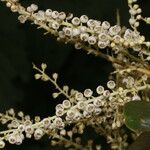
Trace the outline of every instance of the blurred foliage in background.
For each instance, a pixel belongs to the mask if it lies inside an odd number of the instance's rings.
[[[47,63],[48,67],[47,73],[50,74],[56,71],[60,76],[60,85],[66,84],[70,87],[82,91],[86,88],[94,89],[100,84],[105,85],[109,74],[112,70],[111,64],[104,60],[87,54],[83,51],[77,52],[72,45],[66,45],[62,43],[58,43],[55,39],[48,35],[44,36],[42,30],[37,30],[34,26],[27,23],[24,26],[17,21],[17,14],[13,14],[0,2],[0,113],[12,107],[19,111],[19,109],[32,116],[39,115],[43,117],[54,114],[54,109],[56,104],[63,100],[53,100],[51,94],[53,90],[53,86],[43,82],[34,80],[34,73],[32,69],[32,62],[39,66],[42,62]],[[75,16],[79,16],[85,14],[92,18],[99,20],[108,20],[112,25],[116,23],[116,10],[119,9],[121,21],[121,25],[129,26],[128,21],[129,15],[126,0],[41,0],[20,0],[26,7],[32,3],[38,4],[40,9],[45,9],[49,8],[60,11],[68,12],[72,12]],[[6,149],[25,150],[34,150],[63,149],[61,148],[50,148],[50,143],[46,137],[44,140],[38,141],[27,140],[20,146],[11,145]],[[150,1],[148,0],[141,0],[140,4],[144,11],[144,15],[148,16]],[[83,138],[94,138],[98,141],[101,138],[90,135],[84,134]],[[147,33],[148,27],[143,25],[140,30],[143,34]],[[103,141],[104,145],[105,141]]]

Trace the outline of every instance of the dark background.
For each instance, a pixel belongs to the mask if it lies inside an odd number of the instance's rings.
[[[39,66],[43,62],[48,64],[47,73],[51,75],[54,72],[59,73],[59,81],[60,85],[68,84],[69,87],[82,91],[86,88],[90,88],[94,90],[99,84],[105,85],[109,74],[112,70],[111,64],[104,60],[87,54],[83,51],[76,51],[72,45],[66,45],[63,43],[59,43],[52,37],[48,35],[44,36],[42,30],[37,30],[35,26],[28,23],[22,25],[17,20],[18,14],[10,12],[9,8],[6,8],[4,3],[0,3],[0,112],[3,112],[12,107],[17,111],[21,110],[32,116],[39,115],[43,118],[49,115],[53,115],[55,105],[63,100],[53,100],[51,94],[54,90],[53,86],[47,83],[40,81],[34,81],[34,72],[32,69],[32,62]],[[49,8],[60,11],[71,12],[76,16],[84,14],[88,15],[90,18],[97,19],[102,21],[107,20],[113,25],[116,23],[116,9],[120,9],[121,25],[129,26],[128,21],[129,16],[128,12],[128,8],[126,0],[40,0],[23,0],[21,1],[26,7],[32,3],[38,4],[40,10]],[[24,144],[20,146],[7,146],[6,149],[15,149],[22,150],[20,149],[37,150],[46,150],[50,149],[48,139],[44,139],[38,142],[30,140],[25,140]],[[146,17],[150,14],[149,8],[150,4],[150,0],[141,0],[140,3]],[[140,28],[141,32],[147,36],[148,36],[147,30],[149,27],[145,25]]]

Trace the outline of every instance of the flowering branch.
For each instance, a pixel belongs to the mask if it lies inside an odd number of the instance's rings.
[[[149,49],[150,45],[150,42],[145,40],[145,37],[138,32],[139,21],[142,20],[149,24],[150,20],[149,17],[145,18],[141,15],[142,9],[136,4],[137,0],[128,0],[129,10],[131,17],[129,21],[132,29],[124,29],[117,25],[111,26],[109,22],[90,19],[85,15],[78,17],[74,17],[71,13],[67,14],[63,12],[53,11],[50,8],[45,11],[39,10],[37,5],[33,4],[26,8],[21,5],[18,0],[0,0],[6,3],[6,6],[10,8],[12,12],[18,12],[19,16],[18,18],[21,23],[29,21],[46,31],[44,34],[51,34],[58,38],[56,39],[65,43],[70,43],[74,45],[76,49],[82,49],[86,50],[88,54],[94,54],[95,56],[99,56],[111,62],[115,69],[115,70],[112,74],[114,79],[107,82],[107,89],[100,85],[96,88],[96,92],[94,92],[90,89],[86,89],[82,92],[72,89],[70,90],[68,86],[60,87],[57,82],[58,74],[54,73],[51,78],[45,73],[47,65],[43,63],[40,68],[33,64],[33,68],[39,73],[35,73],[35,79],[40,79],[43,81],[49,81],[54,85],[57,91],[53,93],[53,98],[57,98],[60,94],[65,97],[61,104],[56,105],[56,110],[54,116],[49,116],[41,120],[37,115],[34,120],[31,120],[30,116],[26,116],[20,111],[17,116],[12,108],[3,114],[0,114],[0,120],[2,124],[7,124],[8,130],[2,131],[0,133],[0,148],[5,148],[5,140],[12,144],[21,144],[25,137],[30,139],[33,135],[36,140],[41,139],[43,135],[47,135],[52,138],[52,145],[61,144],[83,150],[92,150],[92,142],[89,140],[87,146],[82,146],[79,137],[75,141],[73,138],[73,134],[82,134],[85,128],[85,126],[90,125],[94,128],[96,132],[104,136],[110,144],[112,149],[124,150],[128,146],[127,139],[128,135],[122,131],[122,127],[124,124],[124,118],[122,112],[122,107],[128,102],[138,100],[142,100],[143,94],[146,101],[150,101],[150,100],[146,93],[150,88],[149,80],[150,76],[150,65],[149,67],[150,53]],[[71,124],[75,125],[71,131],[67,131],[65,127],[69,126]],[[100,145],[95,149],[100,150]],[[108,48],[108,53],[104,50]]]
[[[21,119],[17,119],[15,116],[15,112],[11,109],[4,114],[0,114],[0,121],[4,124],[8,124],[9,130],[4,131],[0,131],[1,139],[0,143],[4,144],[3,140],[9,141],[9,143],[14,144],[21,144],[24,138],[23,132],[25,132],[26,138],[30,138],[33,134],[35,139],[40,139],[45,133],[52,137],[58,134],[58,130],[62,130],[68,125],[72,123],[75,124],[87,123],[88,122],[96,125],[103,126],[107,122],[110,128],[104,127],[103,130],[106,131],[101,133],[107,133],[108,131],[112,134],[116,129],[121,127],[123,123],[122,116],[119,112],[119,106],[123,106],[126,102],[141,98],[137,96],[138,92],[146,89],[150,89],[150,86],[148,85],[138,86],[139,82],[132,82],[131,76],[127,81],[123,81],[126,85],[127,89],[119,88],[117,89],[114,81],[109,81],[107,84],[108,88],[112,91],[106,90],[101,86],[98,86],[96,90],[98,96],[93,96],[93,91],[87,88],[83,93],[76,91],[74,93],[74,97],[68,97],[68,100],[64,100],[61,104],[56,105],[56,112],[54,116],[46,118],[40,121],[38,117],[35,118],[35,123],[31,120],[29,116],[25,116],[21,111],[18,115]],[[40,79],[44,81],[50,81],[56,86],[56,76],[52,76],[55,80],[53,80],[45,73],[46,65],[42,64],[40,69],[33,65],[33,68],[37,70],[39,74],[35,74],[35,79]],[[110,137],[110,135],[105,134],[106,138]],[[140,81],[141,85],[142,85],[143,81]],[[130,97],[126,96],[130,93]],[[112,140],[112,145],[115,140]],[[62,89],[59,90],[63,93]],[[112,114],[110,119],[110,113]],[[101,112],[105,112],[104,114]],[[86,119],[86,121],[83,120]]]

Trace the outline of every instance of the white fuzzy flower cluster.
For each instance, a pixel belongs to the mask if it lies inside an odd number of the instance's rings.
[[[146,88],[148,88],[148,84],[146,84],[147,80],[148,79],[146,75],[144,76],[143,76],[142,80],[138,81],[138,75],[136,80],[130,76],[126,78],[122,77],[122,83],[126,89],[121,88],[123,87],[116,88],[116,83],[112,80],[111,80],[107,82],[107,86],[109,90],[105,90],[103,86],[101,86],[101,85],[96,88],[96,92],[99,96],[94,97],[94,93],[91,89],[87,89],[82,93],[74,90],[72,96],[62,102],[62,104],[58,104],[56,107],[56,116],[64,119],[66,123],[72,123],[80,121],[84,119],[92,120],[91,123],[92,124],[102,125],[103,126],[106,122],[108,127],[104,128],[106,131],[113,132],[113,130],[118,128],[122,126],[123,121],[121,115],[118,114],[118,111],[119,107],[117,106],[122,106],[127,102],[131,101],[132,100],[140,100],[140,96],[139,98],[138,93],[139,90],[143,90]],[[39,71],[35,66],[34,68]],[[109,142],[109,135],[108,137],[106,136],[107,137]]]
[[[8,143],[20,145],[25,138],[31,138],[32,136],[37,140],[42,139],[43,135],[48,134],[48,136],[56,138],[56,135],[66,136],[65,126],[71,124],[75,124],[80,128],[78,132],[82,134],[84,129],[83,125],[90,125],[97,129],[100,127],[100,134],[106,137],[107,141],[111,144],[113,148],[115,142],[120,144],[120,140],[118,140],[118,136],[121,138],[122,136],[122,131],[119,135],[115,136],[113,134],[118,134],[118,130],[123,124],[123,118],[120,111],[120,114],[118,109],[127,102],[134,100],[141,100],[138,92],[145,89],[150,87],[145,83],[147,79],[146,77],[143,77],[141,82],[135,80],[129,76],[126,80],[124,79],[121,83],[126,85],[126,90],[121,87],[117,88],[116,83],[112,80],[108,81],[107,84],[108,89],[106,91],[103,86],[99,85],[96,89],[97,96],[94,96],[94,92],[90,89],[85,89],[83,93],[75,90],[71,91],[71,95],[66,95],[69,93],[65,93],[66,87],[68,92],[68,87],[64,86],[62,90],[57,84],[57,79],[58,75],[56,73],[52,75],[53,81],[45,72],[47,65],[42,63],[41,69],[34,65],[33,68],[39,72],[35,76],[36,79],[40,79],[45,81],[49,81],[55,85],[55,87],[67,98],[60,104],[56,105],[56,111],[54,116],[46,118],[42,120],[38,117],[35,117],[35,122],[32,121],[28,115],[24,116],[23,112],[19,112],[16,117],[15,113],[13,109],[8,110],[5,114],[0,114],[0,120],[2,124],[7,124],[8,130],[0,132],[0,148],[4,148],[5,144],[4,140],[10,142]],[[127,134],[122,140],[122,148],[127,146]],[[72,136],[72,132],[68,132],[69,136]],[[80,127],[80,126],[82,126],[82,131]],[[60,133],[57,133],[59,129]]]
[[[0,114],[0,122],[3,124],[7,124],[8,130],[0,132],[0,148],[5,148],[5,140],[12,144],[20,145],[25,138],[31,138],[32,136],[37,140],[41,139],[46,134],[53,139],[57,139],[56,141],[52,139],[52,146],[61,143],[65,143],[66,147],[70,145],[77,149],[86,150],[92,149],[92,142],[88,141],[87,147],[81,147],[81,142],[80,138],[76,138],[75,143],[73,141],[73,133],[82,134],[85,127],[89,125],[93,127],[95,131],[106,138],[107,142],[111,144],[111,149],[123,150],[128,146],[127,139],[127,134],[123,132],[122,127],[124,123],[124,120],[121,109],[124,105],[124,104],[130,101],[141,100],[140,91],[145,91],[150,88],[149,82],[150,70],[148,62],[150,60],[150,56],[149,52],[150,42],[145,41],[145,37],[140,34],[137,29],[140,20],[146,20],[147,23],[150,19],[142,17],[141,13],[142,11],[139,5],[135,4],[138,0],[128,0],[128,4],[130,8],[129,12],[131,15],[129,22],[133,30],[129,29],[124,29],[117,25],[111,26],[109,22],[105,21],[100,21],[88,18],[85,14],[79,17],[75,17],[70,13],[60,12],[49,9],[45,11],[39,10],[37,5],[33,4],[26,8],[21,5],[18,0],[1,0],[2,2],[6,2],[6,6],[10,8],[12,12],[18,12],[19,16],[18,18],[21,23],[25,23],[26,21],[30,21],[42,28],[46,30],[46,34],[50,33],[57,37],[57,40],[74,44],[76,49],[84,48],[89,53],[93,52],[95,55],[99,55],[111,61],[115,69],[116,77],[112,77],[107,83],[107,90],[101,85],[99,85],[94,92],[88,88],[81,92],[71,89],[66,85],[61,88],[57,83],[58,75],[56,72],[50,77],[45,72],[47,65],[42,63],[40,69],[33,64],[33,68],[39,72],[35,74],[35,79],[40,79],[43,81],[49,81],[54,85],[57,91],[52,94],[53,98],[56,98],[61,95],[65,97],[63,101],[55,107],[56,110],[54,116],[50,116],[41,120],[39,116],[35,117],[34,121],[27,115],[25,116],[22,111],[16,115],[13,109],[8,110],[5,114]],[[99,49],[111,48],[113,56],[106,54],[104,50]],[[65,127],[71,124],[74,125],[73,129],[67,132]],[[70,138],[70,142],[66,138],[66,136]],[[100,150],[99,144],[96,149]],[[116,78],[117,81],[111,80]]]
[[[18,18],[21,23],[25,23],[28,20],[32,21],[35,24],[39,26],[39,28],[44,28],[47,32],[52,34],[55,36],[57,36],[57,40],[63,41],[66,43],[74,43],[76,49],[80,49],[88,46],[94,48],[103,49],[107,47],[109,47],[114,50],[115,53],[117,53],[123,49],[128,48],[133,48],[133,50],[138,51],[142,53],[147,54],[142,51],[141,45],[146,44],[149,48],[150,44],[149,42],[145,42],[145,40],[144,36],[141,36],[137,30],[131,31],[133,30],[127,29],[123,32],[122,28],[118,25],[111,26],[109,22],[105,21],[103,21],[103,22],[88,18],[88,16],[84,15],[83,15],[79,17],[74,17],[72,13],[66,14],[65,12],[61,12],[50,10],[52,9],[47,9],[46,11],[40,10],[38,10],[38,6],[32,3],[29,7],[25,8],[21,6],[18,0],[0,0],[6,2],[6,6],[11,8],[12,12],[17,12],[21,15]],[[138,21],[136,20],[141,18],[139,14],[141,13],[141,9],[140,9],[137,4],[130,9],[131,17],[130,21],[131,26],[136,27],[139,25]],[[137,15],[136,18],[135,17],[133,16]],[[131,1],[130,4],[131,6]]]
[[[140,24],[139,21],[143,21],[147,23],[148,24],[150,24],[150,17],[143,17],[142,14],[142,10],[138,4],[137,3],[138,0],[128,0],[128,5],[130,9],[129,8],[129,12],[131,16],[129,20],[129,22],[132,28],[136,30],[137,30],[137,26],[138,28]],[[147,43],[147,45],[150,45],[150,43]]]

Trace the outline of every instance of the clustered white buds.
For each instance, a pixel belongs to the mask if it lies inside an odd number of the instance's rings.
[[[141,14],[142,10],[139,6],[138,4],[134,4],[138,1],[134,0],[128,0],[129,8],[130,6],[129,12],[131,16],[131,19],[130,17],[129,22],[132,28],[133,27],[135,30],[139,25],[139,20],[143,19],[142,18]]]
[[[71,90],[69,96],[69,86],[63,86],[62,90],[57,84],[58,73],[54,73],[51,78],[44,72],[48,65],[41,63],[41,70],[35,66],[33,68],[40,72],[35,75],[35,79],[41,79],[44,81],[49,81],[53,83],[58,91],[53,93],[53,98],[57,98],[61,93],[67,98],[55,107],[55,115],[41,120],[40,117],[35,117],[33,122],[28,115],[26,116],[21,112],[18,113],[19,120],[16,117],[13,109],[8,110],[5,114],[0,114],[0,120],[2,124],[7,124],[8,129],[0,139],[0,148],[5,148],[5,140],[12,144],[20,145],[25,137],[30,139],[33,135],[36,140],[41,139],[45,133],[55,137],[59,131],[61,136],[66,136],[73,137],[73,132],[77,134],[77,129],[68,132],[64,129],[67,124],[75,123],[79,129],[79,133],[83,133],[84,128],[82,123],[96,127],[102,126],[102,131],[110,133],[106,137],[109,143],[113,143],[112,146],[114,149],[118,146],[116,143],[117,139],[119,144],[123,140],[124,136],[119,138],[114,136],[115,129],[121,128],[124,119],[118,115],[119,107],[130,101],[141,100],[138,91],[147,88],[145,83],[148,79],[148,76],[142,76],[141,80],[131,77],[133,76],[118,77],[123,80],[119,83],[124,85],[123,87],[116,85],[115,81],[111,80],[107,82],[107,89],[105,90],[103,86],[99,85],[96,89],[97,97],[91,89],[86,89],[82,92]],[[102,22],[92,19],[85,15],[78,17],[74,17],[72,13],[67,14],[64,12],[60,12],[49,9],[45,11],[39,10],[37,5],[33,4],[26,8],[22,7],[18,1],[19,0],[0,0],[6,2],[6,6],[11,8],[12,12],[17,12],[21,15],[18,18],[21,23],[25,23],[28,19],[40,27],[38,28],[44,28],[47,32],[57,36],[57,40],[63,41],[66,43],[74,43],[76,49],[80,49],[85,47],[96,48],[95,51],[108,47],[112,48],[115,54],[119,53],[118,58],[123,60],[123,62],[128,62],[127,58],[122,58],[123,56],[120,52],[125,49],[132,48],[136,54],[143,55],[141,54],[149,55],[142,49],[144,44],[148,47],[150,47],[150,42],[145,42],[145,37],[140,35],[136,28],[139,26],[139,20],[143,19],[141,15],[142,10],[138,5],[134,3],[138,0],[128,0],[130,8],[129,12],[131,15],[129,22],[133,30],[129,29],[123,29],[118,25],[111,26],[109,22],[105,21]],[[130,68],[124,70],[128,73],[132,72]],[[88,144],[89,148],[93,143],[89,140]],[[150,22],[150,17],[146,18],[147,22]],[[57,142],[53,142],[53,146],[57,144]],[[101,149],[98,145],[96,149]],[[129,53],[128,57],[132,57]],[[150,60],[149,56],[146,60]],[[80,141],[79,137],[76,141]],[[126,147],[124,143],[122,145]]]
[[[90,89],[85,89],[83,93],[71,89],[71,95],[73,96],[66,99],[60,104],[56,105],[56,109],[55,116],[46,118],[42,120],[38,117],[35,118],[35,123],[33,123],[28,115],[24,116],[23,112],[19,112],[18,115],[22,120],[15,119],[12,117],[12,119],[8,125],[11,132],[8,132],[4,139],[0,139],[0,148],[4,148],[5,144],[4,140],[6,140],[10,143],[20,145],[24,139],[24,137],[29,138],[33,135],[36,140],[38,140],[42,138],[44,134],[50,133],[50,131],[60,130],[61,135],[66,135],[66,131],[63,131],[66,125],[72,123],[78,122],[80,120],[84,119],[88,119],[92,125],[104,125],[107,121],[106,131],[109,128],[110,133],[114,129],[119,128],[122,124],[122,119],[124,118],[117,117],[117,112],[118,106],[123,106],[127,101],[141,100],[140,95],[139,97],[137,88],[140,82],[136,82],[132,76],[127,76],[129,78],[123,79],[122,83],[125,84],[126,88],[130,90],[125,90],[121,87],[117,88],[115,81],[111,80],[107,82],[107,87],[111,90],[105,90],[103,86],[99,85],[96,89],[97,96],[95,98],[93,91]],[[9,116],[15,116],[15,113],[13,109],[7,111],[6,115],[2,114],[0,120],[5,124],[8,122],[7,117]],[[146,75],[142,77],[141,83],[144,87],[140,87],[140,90],[145,88],[144,83],[147,79]],[[57,74],[52,75],[55,82],[58,76]],[[41,67],[45,72],[46,65],[42,64]],[[63,89],[68,90],[68,86],[64,86]],[[36,70],[41,71],[40,68]],[[137,92],[132,89],[135,88]],[[131,95],[129,96],[126,95]],[[72,136],[72,131],[71,134]]]
[[[38,10],[38,6],[34,4],[32,4],[26,9],[23,7],[16,1],[11,0],[8,2],[5,0],[6,1],[8,6],[11,7],[16,7],[12,9],[16,11],[21,15],[18,18],[21,23],[25,23],[28,20],[32,21],[41,28],[43,28],[48,31],[47,32],[57,36],[57,40],[61,41],[65,41],[65,44],[69,42],[74,43],[76,49],[80,49],[88,44],[89,46],[93,46],[93,45],[99,48],[99,49],[103,49],[107,47],[110,47],[116,53],[120,52],[119,51],[118,49],[132,48],[136,51],[140,51],[142,53],[140,45],[145,44],[146,44],[146,46],[150,45],[145,42],[145,38],[138,33],[136,29],[139,25],[139,20],[142,18],[140,14],[142,10],[141,9],[137,4],[133,4],[136,2],[134,1],[128,1],[130,8],[129,13],[130,11],[131,17],[129,21],[134,30],[134,31],[127,29],[125,31],[118,25],[111,26],[109,22],[105,21],[101,22],[97,20],[91,19],[87,16],[83,15],[79,17],[73,17],[72,13],[66,14],[65,12],[61,12],[50,10],[52,9],[47,9],[46,11],[40,10]],[[146,56],[147,54],[143,52]],[[38,74],[37,77],[38,79]],[[138,46],[138,50],[137,49]]]

